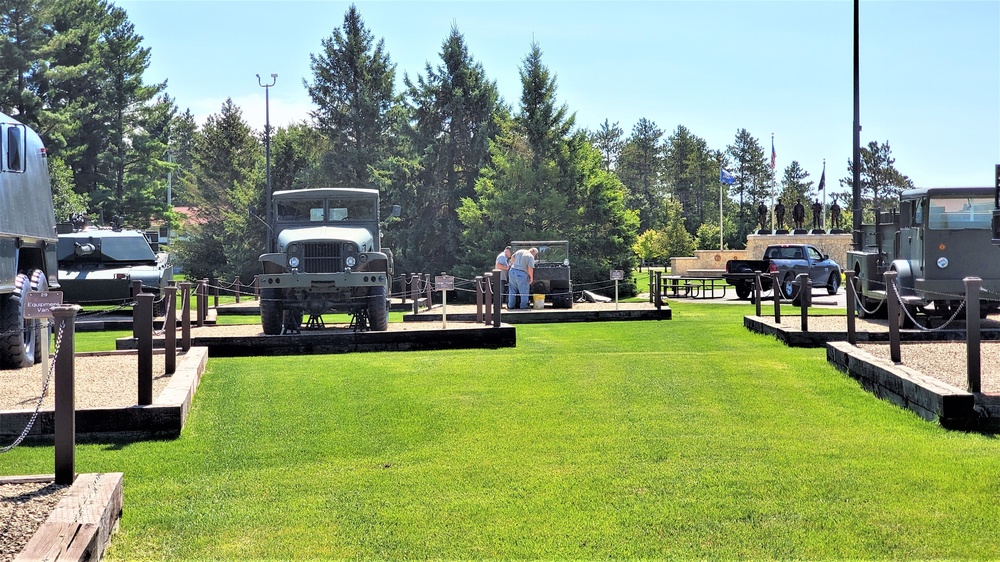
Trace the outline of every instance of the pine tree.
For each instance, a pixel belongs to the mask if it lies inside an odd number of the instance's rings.
[[[319,108],[310,113],[319,130],[329,140],[330,150],[325,156],[323,167],[331,184],[351,187],[376,187],[376,179],[372,176],[385,167],[385,161],[389,156],[389,134],[392,124],[390,111],[394,102],[394,84],[395,68],[384,48],[384,40],[374,41],[373,35],[365,26],[356,6],[352,4],[345,15],[341,29],[335,29],[329,38],[322,40],[322,53],[309,55],[314,79],[307,87],[311,99]]]
[[[44,60],[41,55],[40,51],[46,40],[43,27],[42,0],[6,0],[0,4],[0,61],[4,61],[0,67],[0,111],[14,116],[27,125],[37,127],[41,101],[37,94],[36,74],[44,68]]]
[[[624,132],[616,121],[612,126],[606,118],[604,122],[596,132],[591,133],[590,138],[591,143],[600,151],[602,158],[602,164],[605,170],[609,172],[614,171],[624,145],[623,136]]]
[[[881,144],[872,140],[866,147],[861,147],[861,186],[862,208],[868,207],[867,211],[870,212],[874,209],[887,210],[895,207],[902,191],[913,187],[913,183],[909,177],[899,172],[894,166],[895,160],[891,155],[891,149],[887,140]],[[838,181],[841,185],[853,190],[853,160],[848,158],[848,176]]]
[[[794,205],[797,200],[801,200],[808,207],[808,202],[812,200],[813,196],[813,181],[806,181],[810,174],[802,168],[798,162],[793,160],[784,170],[781,185],[782,190],[778,199],[789,209]]]
[[[664,195],[662,180],[663,166],[663,144],[661,140],[663,133],[652,121],[642,118],[633,128],[632,134],[626,141],[621,153],[616,173],[628,190],[627,204],[629,208],[638,211],[640,220],[640,230],[654,229],[655,214]]]
[[[734,186],[738,199],[737,229],[733,247],[740,248],[745,247],[746,240],[756,221],[756,207],[763,202],[769,204],[772,192],[771,181],[771,169],[762,146],[746,129],[739,129],[733,144],[726,148],[733,161],[732,171],[736,180]]]

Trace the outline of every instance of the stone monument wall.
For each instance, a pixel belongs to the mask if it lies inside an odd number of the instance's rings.
[[[694,257],[679,257],[671,258],[671,274],[690,277],[701,277],[720,276],[724,273],[726,262],[731,259],[761,259],[767,246],[778,244],[808,244],[817,247],[822,253],[827,254],[843,268],[846,267],[848,250],[852,248],[852,238],[850,234],[791,234],[769,235],[749,234],[746,250],[696,250]]]

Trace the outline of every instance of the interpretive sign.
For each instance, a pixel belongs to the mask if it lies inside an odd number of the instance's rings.
[[[63,303],[63,292],[59,291],[30,291],[26,293],[24,318],[28,319],[41,318],[53,318],[52,307]]]

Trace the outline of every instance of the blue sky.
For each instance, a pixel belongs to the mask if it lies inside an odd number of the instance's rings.
[[[507,103],[517,109],[521,92],[518,70],[533,40],[541,46],[543,61],[558,78],[557,100],[576,113],[578,127],[596,129],[606,118],[629,132],[640,117],[652,120],[668,135],[681,124],[722,151],[744,127],[769,151],[773,132],[779,173],[794,159],[818,182],[826,158],[828,187],[843,192],[837,180],[848,175],[847,162],[852,153],[853,86],[852,77],[853,4],[852,0],[798,1],[736,0],[614,2],[565,0],[532,2],[443,1],[356,1],[367,28],[384,42],[402,87],[402,74],[424,74],[427,62],[437,67],[442,43],[455,24]],[[993,185],[994,164],[1000,163],[1000,0],[860,1],[862,143],[889,141],[897,168],[920,186]],[[311,81],[310,54],[320,53],[322,41],[341,25],[350,1],[249,1],[117,0],[152,53],[147,82],[169,81],[167,92],[201,121],[231,97],[252,127],[263,130],[265,99],[255,74],[270,82],[270,73],[278,73],[277,84],[270,89],[270,116],[273,127],[304,120],[312,106],[303,80]]]

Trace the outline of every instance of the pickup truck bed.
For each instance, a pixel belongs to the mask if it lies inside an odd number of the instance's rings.
[[[752,296],[755,279],[755,272],[760,271],[765,274],[762,278],[762,290],[767,291],[772,289],[771,273],[777,272],[783,298],[794,299],[796,289],[793,283],[799,273],[808,273],[812,286],[826,286],[829,293],[834,295],[839,289],[841,278],[841,267],[813,246],[802,244],[781,244],[766,247],[763,260],[729,260],[726,265],[726,272],[723,276],[727,283],[734,286],[739,297],[744,299]]]

